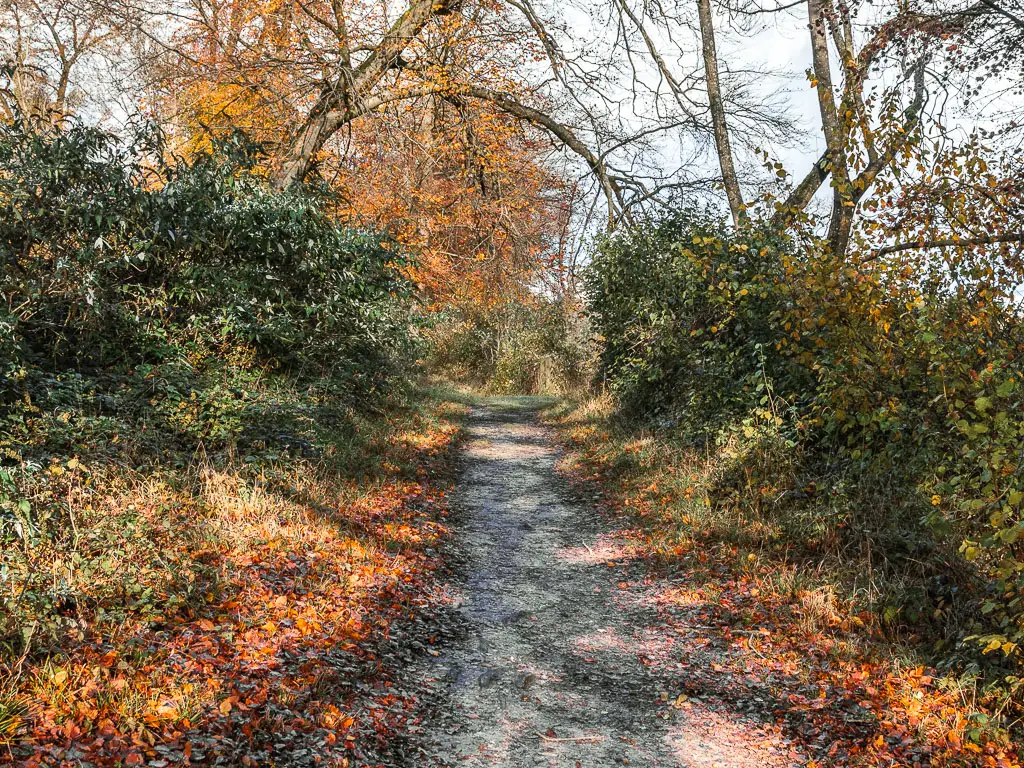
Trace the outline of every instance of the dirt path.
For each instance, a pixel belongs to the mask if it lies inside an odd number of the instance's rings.
[[[665,633],[656,620],[643,565],[630,563],[620,542],[595,510],[596,491],[572,491],[555,470],[558,452],[548,431],[536,422],[536,401],[509,399],[490,401],[472,411],[462,473],[455,503],[462,515],[460,542],[468,563],[456,604],[467,625],[467,641],[430,661],[422,671],[440,701],[425,724],[425,753],[416,765],[471,766],[690,766],[694,768],[800,765],[778,734],[750,719],[704,706],[699,697],[680,696],[680,678],[694,658],[684,658],[693,644]]]

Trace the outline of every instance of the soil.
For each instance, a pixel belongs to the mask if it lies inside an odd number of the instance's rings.
[[[451,585],[451,599],[465,629],[463,640],[424,661],[416,673],[433,692],[434,705],[423,721],[417,766],[687,766],[693,768],[803,765],[807,760],[766,720],[735,706],[727,707],[687,685],[686,670],[711,661],[700,657],[699,629],[680,635],[657,622],[655,593],[660,589],[644,564],[629,558],[628,542],[599,510],[600,492],[595,487],[573,488],[556,470],[560,452],[550,432],[537,421],[538,400],[509,398],[489,400],[471,411],[461,475],[453,503],[461,517],[457,539],[465,561],[460,584]]]

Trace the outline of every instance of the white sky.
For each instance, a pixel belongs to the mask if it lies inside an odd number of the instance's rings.
[[[759,17],[762,22],[756,30],[738,31],[720,11],[716,17],[716,34],[720,68],[726,81],[725,70],[760,69],[764,76],[743,78],[750,93],[777,104],[798,130],[791,141],[785,143],[764,141],[760,148],[769,152],[773,160],[781,161],[793,179],[802,179],[825,146],[820,130],[820,116],[815,93],[806,77],[811,58],[805,6],[799,6],[791,11]],[[608,49],[616,30],[608,23],[611,0],[575,0],[571,6],[562,0],[549,0],[568,26],[568,40],[559,41],[570,56],[588,45]],[[719,171],[713,144],[707,141],[701,146],[678,131],[667,131],[658,142],[662,165],[668,170],[677,167],[684,158],[690,159],[689,169],[692,175],[715,176]],[[679,46],[675,48],[660,31],[650,26],[649,31],[656,37],[659,50],[678,79],[695,70],[699,71],[703,89],[703,68],[698,35],[684,28],[672,29]],[[760,166],[761,160],[743,149],[738,140],[733,141],[742,180],[746,178],[765,180],[768,176]],[[645,53],[634,61],[643,82],[654,88],[660,78],[654,65]],[[630,101],[628,76],[619,76],[618,88],[623,105]],[[696,25],[696,2],[689,2],[690,8],[680,4]],[[644,108],[651,109],[649,104],[640,107],[641,117],[630,127],[635,131],[643,121]],[[637,13],[641,6],[640,0],[632,0],[632,6]],[[699,156],[694,163],[692,155],[699,145]],[[672,107],[671,100],[663,97],[662,104]]]

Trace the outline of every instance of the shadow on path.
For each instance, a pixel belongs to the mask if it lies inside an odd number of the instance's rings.
[[[677,677],[695,646],[686,638],[666,635],[649,600],[645,600],[641,564],[631,564],[623,546],[598,513],[555,472],[558,451],[545,428],[537,423],[538,400],[506,398],[475,407],[470,417],[460,482],[454,502],[463,519],[458,538],[466,559],[465,580],[454,599],[468,629],[466,642],[429,662],[422,672],[442,702],[424,722],[426,751],[418,765],[453,766],[689,766],[693,768],[800,765],[806,760],[768,724],[757,721],[753,715],[706,710],[692,701],[675,708],[666,703],[663,676]]]

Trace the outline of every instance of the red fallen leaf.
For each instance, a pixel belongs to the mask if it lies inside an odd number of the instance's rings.
[[[126,756],[124,761],[126,765],[139,765],[143,763],[143,758],[141,754],[137,752],[131,752]]]

